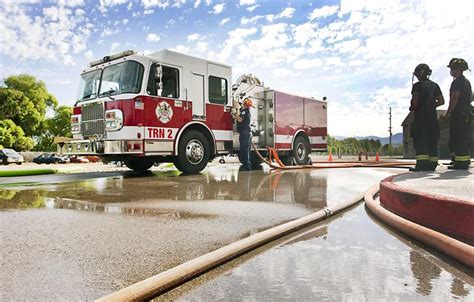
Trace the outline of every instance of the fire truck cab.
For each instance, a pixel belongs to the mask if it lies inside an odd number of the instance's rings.
[[[299,164],[306,163],[312,150],[325,150],[326,124],[326,103],[285,94],[271,90],[252,75],[241,76],[235,85],[231,85],[232,70],[230,66],[166,50],[142,56],[130,50],[95,61],[81,74],[78,96],[71,119],[73,139],[60,147],[63,154],[97,155],[107,160],[119,160],[135,171],[145,171],[157,162],[173,162],[178,169],[186,173],[198,173],[206,167],[207,163],[217,156],[238,152],[238,137],[231,112],[241,98],[250,97],[256,105],[252,113],[253,140],[263,152],[266,146],[277,147],[283,154],[293,155]],[[310,114],[318,106],[318,123],[314,122],[316,115],[306,117],[304,109]],[[252,156],[253,162],[259,164],[258,157]]]

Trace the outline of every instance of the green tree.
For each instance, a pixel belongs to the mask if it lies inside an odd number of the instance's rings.
[[[34,142],[32,138],[26,137],[24,131],[10,119],[4,119],[0,121],[0,145],[6,148],[12,148],[18,151],[22,151],[29,150],[34,146]]]
[[[47,91],[45,84],[33,76],[24,74],[7,77],[4,81],[5,86],[0,88],[0,120],[10,119],[16,125],[22,129],[25,135],[30,137],[39,136],[45,128],[46,112],[48,108],[53,109],[57,106],[57,101],[55,97]]]
[[[55,109],[55,115],[51,118],[46,119],[46,125],[45,129],[41,135],[37,139],[37,144],[34,149],[40,151],[52,151],[56,149],[56,147],[53,142],[55,137],[72,137],[70,123],[72,112],[72,107],[66,106],[60,106]]]

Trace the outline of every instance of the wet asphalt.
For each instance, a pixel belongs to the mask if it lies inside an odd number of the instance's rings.
[[[176,170],[162,170],[140,175],[130,172],[112,172],[38,176],[0,179],[0,229],[2,265],[0,289],[2,300],[92,300],[139,281],[251,234],[311,213],[317,210],[354,197],[391,174],[388,170],[360,169],[308,170],[281,172],[260,171],[238,172],[238,165],[211,166],[200,175],[180,175]],[[298,287],[301,278],[289,263],[303,267],[314,267],[313,261],[324,263],[326,254],[345,256],[341,251],[353,246],[353,234],[359,234],[368,241],[376,234],[381,238],[392,238],[389,232],[371,228],[354,230],[351,223],[336,224],[329,234],[346,233],[323,250],[316,244],[272,260],[273,266],[282,267],[281,273],[291,273],[281,278],[268,271],[268,283],[274,275],[277,288]],[[276,291],[270,292],[232,285],[239,292],[231,297],[246,299],[290,297]],[[344,275],[343,267],[332,277],[342,280],[348,276],[357,276],[357,271],[366,268],[363,263],[373,255],[367,253],[366,259],[348,258],[339,264],[349,263],[350,270]],[[371,275],[375,278],[391,278],[389,271],[397,271],[395,265],[409,266],[409,260],[400,258],[398,262],[386,266],[389,272]],[[197,292],[190,295],[191,299],[219,298],[198,287]],[[375,226],[374,222],[360,214],[349,221]],[[379,249],[375,240],[371,245],[354,245],[358,250]],[[311,280],[316,276],[302,270],[306,286],[312,287]],[[257,269],[264,274],[268,262],[264,262]],[[334,281],[327,284],[326,292],[336,285]],[[313,260],[307,256],[313,255],[325,252]],[[251,279],[240,284],[258,283]],[[282,279],[290,279],[289,283],[283,283]],[[177,297],[186,298],[180,292]],[[250,293],[247,297],[242,291]]]

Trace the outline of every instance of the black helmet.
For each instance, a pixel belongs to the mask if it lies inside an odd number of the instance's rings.
[[[447,67],[452,68],[461,68],[463,71],[469,69],[468,64],[464,59],[460,58],[452,58],[447,66]]]
[[[415,75],[420,78],[426,78],[430,76],[432,72],[432,71],[428,65],[424,63],[422,63],[417,65],[413,73]]]

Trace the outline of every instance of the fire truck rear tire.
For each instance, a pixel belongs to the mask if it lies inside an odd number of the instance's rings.
[[[210,159],[210,150],[209,143],[207,139],[204,134],[196,130],[190,130],[185,132],[180,140],[178,147],[178,155],[175,161],[175,165],[178,169],[184,173],[189,174],[196,174],[203,170],[206,166]]]
[[[311,149],[308,140],[302,135],[298,135],[295,140],[293,146],[293,156],[295,161],[297,165],[305,165],[310,164],[310,160],[309,155],[311,151]]]
[[[141,159],[130,160],[126,160],[125,162],[125,165],[130,169],[135,171],[136,172],[144,172],[151,168],[152,167],[154,162],[148,159],[144,158]]]

